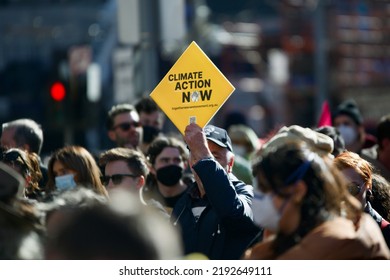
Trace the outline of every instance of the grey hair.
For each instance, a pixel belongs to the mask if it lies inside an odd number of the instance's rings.
[[[38,123],[31,119],[23,118],[24,119],[19,119],[8,122],[2,125],[2,131],[14,128],[15,130],[14,136],[14,140],[18,147],[23,147],[23,145],[28,144],[30,148],[30,152],[33,152],[39,155],[41,151],[43,143],[43,132],[41,127]]]

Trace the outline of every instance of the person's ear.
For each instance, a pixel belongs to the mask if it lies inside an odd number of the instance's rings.
[[[187,169],[189,165],[188,166],[188,161],[187,160],[183,160],[183,169],[186,170]]]
[[[231,173],[233,168],[234,162],[234,156],[231,156],[228,162],[228,173]]]
[[[28,152],[29,154],[31,151],[30,146],[27,144],[23,144],[21,148],[23,150]]]
[[[138,177],[137,186],[136,185],[137,189],[138,189],[142,188],[145,184],[146,180],[144,176],[142,175]]]
[[[365,130],[364,126],[359,126],[358,129],[358,133],[362,139],[364,137],[366,133]]]
[[[292,198],[293,202],[297,204],[301,204],[307,192],[307,187],[306,183],[302,180],[297,181],[293,186],[294,190]]]
[[[28,174],[28,175],[25,176],[26,184],[29,185],[30,185],[30,184],[32,180],[32,176]]]
[[[116,140],[116,135],[114,131],[113,130],[109,130],[108,132],[108,136],[111,141],[115,142]]]

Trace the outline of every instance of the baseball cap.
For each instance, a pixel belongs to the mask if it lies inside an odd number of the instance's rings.
[[[230,138],[226,130],[215,126],[213,125],[208,125],[204,128],[204,132],[207,140],[209,140],[215,143],[219,146],[226,148],[230,151],[233,152],[231,139]]]

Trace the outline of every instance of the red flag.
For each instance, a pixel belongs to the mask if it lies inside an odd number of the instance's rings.
[[[324,101],[322,107],[322,109],[319,121],[317,127],[328,126],[332,126],[331,112],[330,111],[329,105],[327,101]]]

